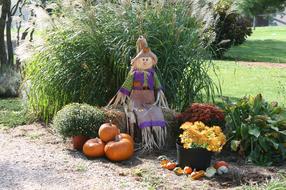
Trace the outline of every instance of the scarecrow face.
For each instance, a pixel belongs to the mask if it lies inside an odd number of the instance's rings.
[[[152,68],[154,64],[155,64],[153,59],[151,58],[153,57],[140,57],[142,58],[138,58],[134,63],[134,67],[138,69],[139,70],[147,70]]]

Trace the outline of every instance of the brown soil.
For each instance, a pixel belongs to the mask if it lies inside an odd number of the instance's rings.
[[[259,67],[274,68],[283,68],[283,69],[285,68],[286,70],[286,63],[282,64],[277,63],[263,62],[250,62],[238,61],[238,64],[245,66],[254,67]]]
[[[118,163],[113,163],[104,158],[91,160],[87,159],[82,153],[71,149],[70,141],[65,142],[52,131],[48,128],[39,124],[21,126],[7,130],[0,130],[0,189],[25,189],[29,190],[38,189],[98,189],[131,189],[133,190],[140,189],[235,189],[239,188],[242,184],[263,183],[268,179],[274,178],[281,173],[285,173],[286,166],[276,167],[259,167],[251,165],[246,165],[235,157],[230,155],[221,157],[230,163],[230,173],[215,177],[211,179],[203,178],[197,181],[191,181],[187,176],[177,176],[172,172],[161,168],[159,162],[156,158],[160,155],[167,155],[170,159],[175,159],[176,152],[174,149],[150,154],[144,154],[136,153],[131,160]]]

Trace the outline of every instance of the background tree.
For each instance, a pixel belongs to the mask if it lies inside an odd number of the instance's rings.
[[[18,0],[14,6],[12,6],[11,0],[0,0],[1,9],[0,26],[0,52],[1,70],[2,72],[4,67],[5,69],[5,66],[13,66],[14,61],[14,57],[12,41],[11,29],[12,23],[12,18],[16,13],[20,4],[21,4],[23,0]]]
[[[18,88],[20,84],[20,74],[16,71],[15,67],[14,54],[14,49],[12,41],[12,30],[11,32],[12,24],[12,20],[13,16],[17,13],[18,7],[23,5],[27,0],[17,0],[13,5],[11,0],[0,0],[0,10],[1,8],[0,17],[0,96],[16,96],[18,93]]]
[[[253,17],[253,25],[255,28],[256,16],[263,14],[265,14],[276,13],[285,10],[286,4],[286,0],[237,0],[238,7],[243,14],[250,17]]]
[[[286,0],[239,0],[238,3],[240,9],[245,15],[250,16],[256,16],[260,14],[275,13],[279,11],[283,11],[285,9],[286,5]]]

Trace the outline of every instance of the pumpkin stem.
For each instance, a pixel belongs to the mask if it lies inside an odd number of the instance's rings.
[[[120,135],[116,135],[115,138],[116,143],[117,142],[120,141],[121,137]]]
[[[109,123],[111,127],[112,125],[112,120],[110,118]]]

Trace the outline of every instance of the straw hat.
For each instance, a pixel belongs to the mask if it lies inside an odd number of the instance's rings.
[[[131,64],[132,66],[134,62],[138,59],[144,57],[150,57],[154,60],[154,64],[158,64],[157,63],[158,60],[156,55],[152,52],[150,48],[148,48],[147,40],[142,36],[140,36],[137,41],[136,43],[137,47],[137,52],[139,52],[136,56],[136,57],[131,60]]]

